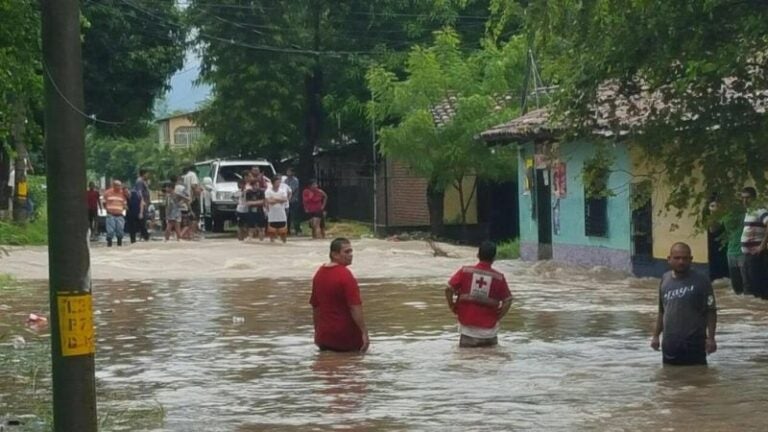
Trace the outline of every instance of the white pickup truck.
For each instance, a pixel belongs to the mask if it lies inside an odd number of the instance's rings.
[[[242,160],[215,159],[196,163],[195,165],[199,179],[210,177],[212,181],[211,202],[211,210],[212,228],[214,232],[222,232],[226,220],[235,221],[236,217],[236,203],[232,196],[238,189],[237,181],[241,179],[242,172],[247,171],[256,166],[270,179],[277,173],[270,162],[264,159]]]

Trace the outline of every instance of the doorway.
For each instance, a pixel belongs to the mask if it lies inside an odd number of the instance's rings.
[[[538,260],[544,260],[552,259],[552,215],[551,192],[551,177],[549,169],[536,169],[536,183],[535,187],[536,193],[536,217],[538,225]]]

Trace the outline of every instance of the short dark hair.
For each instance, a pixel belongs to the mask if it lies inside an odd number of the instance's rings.
[[[142,177],[148,173],[150,171],[147,169],[143,168],[139,170],[139,176]]]
[[[688,254],[690,255],[692,254],[692,250],[690,246],[686,243],[682,242],[676,242],[671,246],[670,250],[670,254],[671,254],[673,250],[680,248],[687,250]]]
[[[495,243],[491,241],[484,241],[480,246],[478,252],[478,257],[480,261],[487,262],[493,262],[495,258],[497,252],[497,248]]]
[[[174,175],[171,175],[170,178],[170,182],[176,184],[178,180],[178,176]]]
[[[317,184],[318,184],[318,180],[313,178],[309,180],[308,185]]]
[[[341,252],[343,245],[351,243],[349,239],[342,237],[338,237],[340,238],[335,238],[330,244],[330,252],[333,253],[337,253]]]
[[[751,198],[756,198],[757,196],[757,192],[755,188],[750,186],[746,187],[745,186],[742,190],[742,193],[748,194]]]

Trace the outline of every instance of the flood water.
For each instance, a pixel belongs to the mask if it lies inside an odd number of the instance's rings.
[[[617,430],[720,431],[766,430],[765,406],[768,401],[768,303],[732,295],[725,284],[716,285],[720,308],[719,351],[710,357],[710,367],[662,368],[659,355],[648,347],[656,306],[657,281],[630,279],[600,272],[509,263],[502,265],[515,296],[514,306],[502,325],[499,348],[458,350],[455,320],[444,304],[442,279],[384,281],[360,279],[372,347],[367,356],[320,353],[313,347],[308,281],[287,280],[232,280],[95,282],[94,287],[98,339],[97,370],[100,417],[107,430],[230,431],[302,431],[319,430],[386,431],[506,430],[559,431]],[[46,346],[48,332],[33,333],[22,326],[29,311],[47,311],[47,289],[44,283],[24,283],[22,288],[0,291],[0,366],[19,353]],[[0,414],[31,418],[30,393],[47,394],[51,383],[45,369],[33,384],[29,373],[0,369]],[[28,343],[23,347],[12,347],[13,337],[21,335]]]

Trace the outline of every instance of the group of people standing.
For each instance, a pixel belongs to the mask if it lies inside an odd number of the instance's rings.
[[[110,187],[101,194],[94,182],[90,181],[86,195],[91,240],[98,238],[99,229],[98,218],[99,210],[103,209],[106,214],[105,226],[107,246],[112,247],[114,238],[118,246],[122,246],[126,230],[129,235],[131,243],[135,243],[138,237],[149,241],[148,222],[154,218],[154,208],[151,204],[149,188],[149,171],[141,169],[132,189],[117,179],[113,179]]]
[[[754,187],[744,187],[740,193],[741,206],[730,209],[721,209],[717,199],[710,203],[709,209],[715,217],[710,225],[710,231],[720,235],[719,239],[726,251],[728,266],[728,271],[732,287],[736,294],[747,294],[764,299],[768,299],[768,210],[764,207],[757,204],[757,193]]]
[[[252,238],[263,240],[265,236],[274,241],[278,238],[285,242],[289,234],[302,235],[301,225],[306,216],[314,239],[325,238],[325,213],[328,197],[315,180],[311,180],[306,188],[301,192],[299,181],[292,168],[288,168],[285,175],[276,175],[271,179],[256,166],[241,173],[237,192],[232,195],[237,204],[238,239],[242,241]],[[107,246],[111,247],[115,239],[117,246],[121,246],[127,230],[131,243],[135,243],[138,237],[146,241],[150,238],[148,227],[154,219],[155,209],[151,201],[149,187],[150,171],[142,169],[132,188],[113,178],[110,188],[101,193],[94,182],[90,182],[86,194],[91,240],[98,238],[99,229],[98,216],[102,209],[106,214],[105,226]],[[171,176],[169,181],[162,184],[164,211],[160,213],[165,223],[164,237],[167,242],[175,234],[176,240],[201,238],[200,221],[202,217],[210,217],[212,184],[201,184],[194,166],[188,166],[183,170],[183,174]]]
[[[264,240],[266,234],[272,243],[278,238],[285,243],[289,234],[301,235],[302,211],[306,214],[309,220],[313,238],[325,238],[325,209],[327,202],[327,196],[314,179],[310,181],[308,186],[300,194],[300,184],[292,168],[288,168],[285,175],[275,175],[271,180],[256,167],[242,173],[238,182],[238,190],[232,197],[237,203],[238,239],[245,242],[250,238]]]

